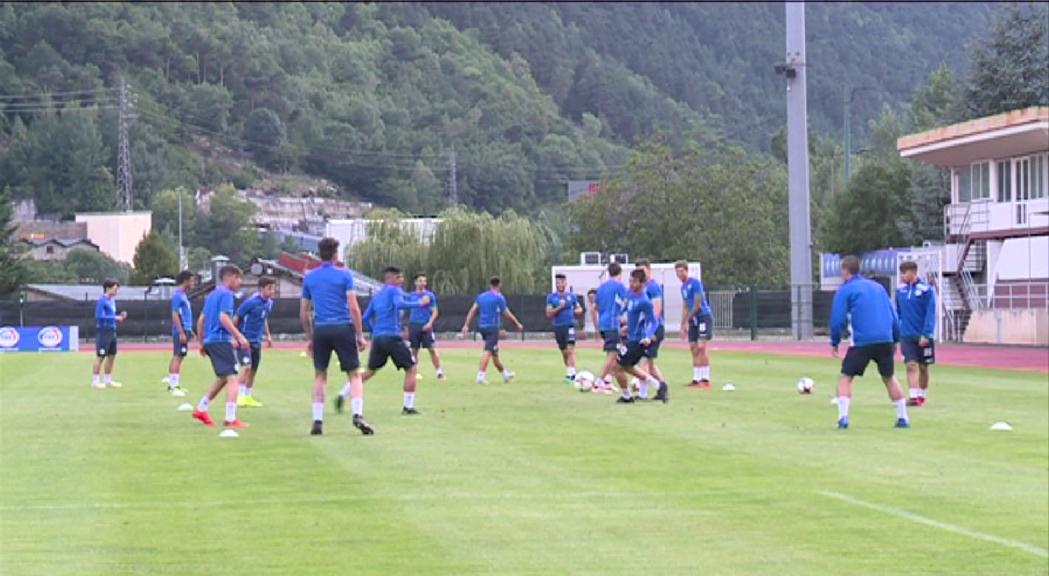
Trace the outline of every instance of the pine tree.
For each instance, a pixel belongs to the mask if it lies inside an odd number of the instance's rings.
[[[16,226],[13,221],[13,208],[10,191],[6,186],[0,192],[0,298],[9,297],[16,293],[27,280],[27,268],[24,259],[24,250],[20,243],[15,237]]]

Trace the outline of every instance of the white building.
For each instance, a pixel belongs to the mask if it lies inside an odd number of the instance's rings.
[[[901,156],[951,170],[951,203],[945,207],[943,260],[945,276],[942,290],[952,319],[965,341],[1037,344],[1049,345],[1049,189],[1049,107],[1030,107],[901,137],[896,145]]]
[[[118,262],[132,263],[137,246],[145,236],[149,234],[152,228],[152,213],[148,211],[132,212],[82,213],[75,214],[75,221],[86,225],[87,238],[103,252]]]

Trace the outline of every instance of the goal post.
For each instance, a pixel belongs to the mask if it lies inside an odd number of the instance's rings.
[[[943,253],[941,249],[934,247],[929,248],[913,249],[908,251],[896,253],[896,267],[893,275],[894,285],[891,291],[894,305],[896,297],[896,288],[902,283],[898,266],[907,261],[912,261],[917,264],[919,278],[926,280],[935,290],[937,309],[937,322],[935,334],[935,341],[943,342],[945,331],[944,323],[946,314],[946,304],[944,294]]]

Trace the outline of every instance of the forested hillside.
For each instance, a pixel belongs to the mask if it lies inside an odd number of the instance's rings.
[[[0,8],[0,183],[17,198],[35,198],[43,212],[110,208],[115,205],[116,87],[123,74],[138,100],[131,135],[136,205],[148,208],[153,194],[166,188],[253,182],[255,164],[275,172],[304,172],[333,180],[346,195],[397,207],[411,213],[434,213],[448,204],[448,175],[454,150],[458,198],[463,204],[497,213],[508,208],[528,212],[564,198],[566,180],[609,177],[622,169],[630,148],[661,128],[675,140],[738,142],[753,150],[766,150],[783,123],[783,83],[771,71],[783,52],[783,9],[781,4],[386,4],[131,4],[3,4]],[[964,69],[967,42],[984,34],[992,6],[975,4],[811,4],[808,9],[810,118],[815,131],[834,134],[840,125],[842,84],[869,87],[854,106],[854,124],[861,127],[885,104],[901,105],[941,62]],[[215,164],[214,155],[227,154],[239,162]]]

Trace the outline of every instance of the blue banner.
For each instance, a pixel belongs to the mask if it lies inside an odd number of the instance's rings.
[[[52,352],[77,351],[79,346],[78,326],[55,326],[38,326],[22,327],[4,326],[0,327],[0,352]]]

